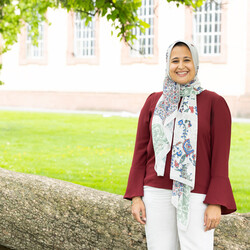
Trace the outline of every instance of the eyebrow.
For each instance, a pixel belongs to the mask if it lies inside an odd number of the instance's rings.
[[[191,59],[191,57],[187,56],[185,56],[184,59]],[[173,57],[175,58],[171,58],[171,60],[179,59],[179,57]]]

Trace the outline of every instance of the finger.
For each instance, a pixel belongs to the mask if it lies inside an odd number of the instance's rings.
[[[209,219],[207,219],[206,224],[205,232],[209,230],[210,230],[211,222],[211,220]]]
[[[221,214],[217,220],[218,225],[219,224],[221,219]]]
[[[221,218],[217,219],[215,224],[215,228],[218,227],[219,223],[220,225],[220,219]]]
[[[206,226],[207,222],[207,214],[205,212],[204,217],[204,226]]]
[[[210,226],[209,230],[214,229],[216,226],[216,221],[212,221],[210,225]]]
[[[140,224],[145,225],[145,222],[141,217],[140,215],[137,220]]]
[[[145,206],[142,210],[142,219],[145,223],[146,221],[146,213]]]
[[[140,215],[140,221],[139,222],[144,225],[145,225],[146,221],[145,211],[142,211],[145,209],[141,208]]]
[[[219,223],[215,223],[214,229],[218,227]]]
[[[215,229],[218,225],[219,223],[217,219],[213,219],[215,220],[211,220],[211,222],[210,226],[208,230]]]
[[[210,225],[211,229],[214,228],[215,228],[219,225],[220,221],[220,215],[219,217],[217,216],[216,218],[211,221],[211,227]]]
[[[146,222],[142,221],[140,216],[140,212],[138,209],[137,211],[133,211],[132,213],[135,220],[140,223],[144,225],[145,223]]]
[[[140,217],[139,212],[135,211],[131,213],[133,214],[133,216],[136,221],[140,222]]]

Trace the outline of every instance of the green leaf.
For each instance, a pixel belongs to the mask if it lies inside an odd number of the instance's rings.
[[[92,19],[91,13],[96,12],[100,15],[108,20],[112,20],[111,25],[115,26],[115,27],[118,32],[118,36],[132,42],[136,37],[132,34],[131,30],[138,26],[143,33],[145,29],[149,28],[149,24],[141,20],[139,20],[137,12],[142,3],[142,0],[65,0],[20,0],[16,1],[8,0],[0,0],[0,32],[3,41],[1,50],[3,54],[10,49],[13,44],[17,42],[19,33],[26,22],[31,26],[30,34],[32,37],[33,44],[37,44],[37,38],[39,37],[38,26],[39,22],[46,21],[46,13],[49,8],[55,9],[62,8],[66,9],[68,11],[81,12],[81,16],[85,21],[86,26]],[[204,0],[167,0],[168,3],[173,2],[178,4],[184,4],[189,6],[198,7],[203,4]]]
[[[149,28],[151,26],[149,24],[141,20],[139,20],[140,25],[144,27],[145,28]]]
[[[110,20],[112,17],[112,15],[110,14],[107,15],[107,20]]]

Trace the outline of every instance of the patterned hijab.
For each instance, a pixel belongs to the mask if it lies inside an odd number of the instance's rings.
[[[195,182],[196,157],[197,135],[197,121],[198,117],[197,108],[197,95],[203,91],[197,76],[199,65],[198,53],[193,44],[183,40],[178,40],[171,45],[168,49],[166,57],[166,74],[163,86],[163,93],[156,105],[153,117],[152,126],[152,132],[153,144],[155,155],[155,170],[158,176],[163,176],[165,171],[166,157],[170,151],[173,137],[170,177],[173,181],[172,196],[172,203],[177,209],[177,219],[178,227],[186,231],[189,220],[189,199],[191,190],[193,190]],[[184,85],[180,85],[172,80],[169,73],[171,51],[178,42],[184,43],[189,49],[191,53],[195,69],[195,78],[190,82]],[[181,96],[182,99],[178,110],[178,106]]]

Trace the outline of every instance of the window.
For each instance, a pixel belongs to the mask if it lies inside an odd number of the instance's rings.
[[[127,45],[123,44],[122,48],[121,59],[121,64],[142,63],[154,64],[158,63],[158,0],[142,0],[142,4],[138,11],[138,18],[145,22],[151,26],[145,30],[145,33],[142,33],[139,28],[135,28],[132,30],[133,34],[137,36],[137,40],[135,40],[133,45],[132,45],[134,49],[130,49]]]
[[[32,38],[29,33],[31,27],[28,23],[21,31],[20,44],[19,63],[22,65],[29,64],[39,64],[43,65],[48,63],[48,53],[47,49],[48,37],[48,23],[44,22],[40,22],[38,26],[39,35],[37,41],[38,42],[37,46],[32,44]]]
[[[186,8],[186,20],[185,24],[186,24],[185,30],[186,30],[185,38],[190,41],[194,42],[198,48],[201,62],[222,63],[226,63],[227,59],[227,0],[217,0],[215,1],[207,0],[202,6],[194,11],[190,8]]]
[[[221,18],[222,14],[221,5],[221,1],[217,0],[216,2],[212,2],[208,1],[194,12],[194,23],[193,21],[194,29],[193,27],[194,33],[194,42],[198,47],[200,55],[221,55]]]
[[[42,58],[44,55],[44,22],[43,22],[39,24],[38,28],[39,32],[39,35],[37,40],[38,44],[37,46],[32,44],[32,38],[29,33],[31,28],[31,27],[28,23],[27,26],[27,30],[26,47],[26,54],[27,58]]]
[[[133,46],[136,50],[131,50],[131,56],[153,56],[154,52],[154,9],[153,0],[142,0],[142,4],[138,11],[138,18],[147,23],[150,25],[150,28],[146,29],[145,33],[142,33],[138,27],[133,30],[133,34],[137,36],[137,40],[135,40],[135,42]]]
[[[71,12],[68,19],[68,41],[67,64],[79,64],[83,63],[90,64],[99,64],[99,46],[98,42],[99,26],[99,21],[97,17],[93,17],[92,21],[90,21],[86,27],[85,23],[85,19],[81,19],[81,15],[79,13],[75,13]]]
[[[80,14],[76,12],[74,22],[75,26],[74,33],[74,53],[75,57],[90,57],[95,55],[95,36],[94,27],[95,19],[93,16],[92,21],[90,21],[86,27],[85,22],[85,20],[82,20]]]

